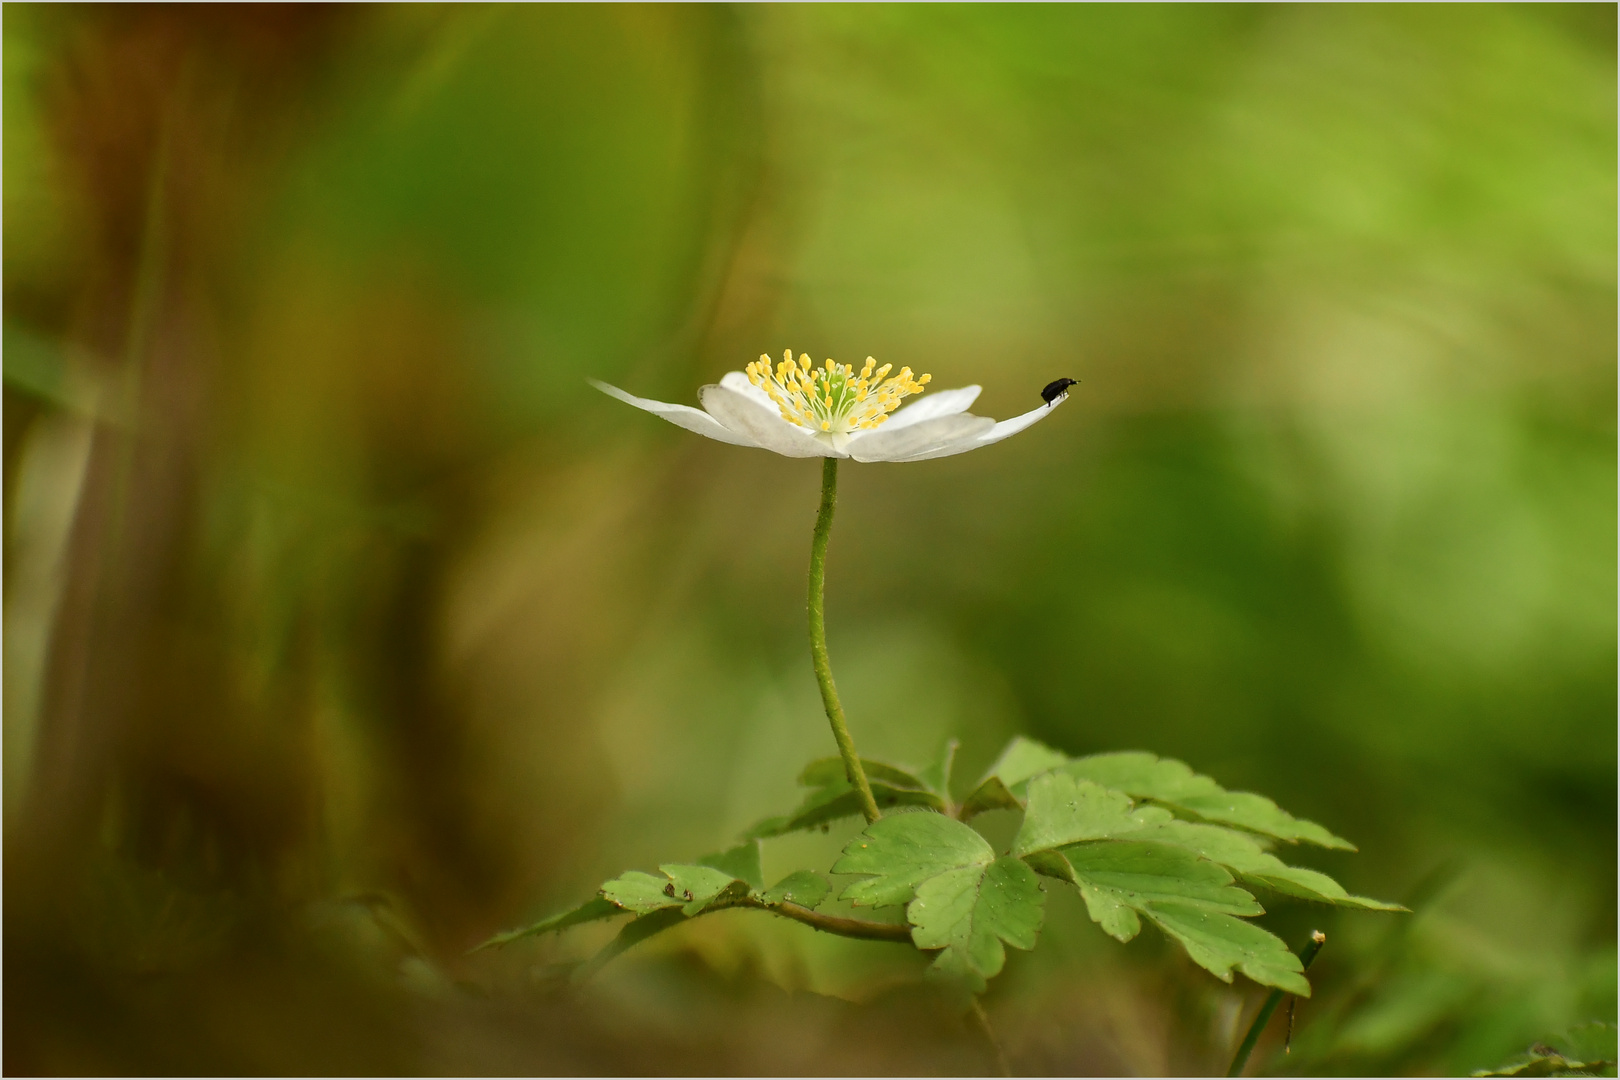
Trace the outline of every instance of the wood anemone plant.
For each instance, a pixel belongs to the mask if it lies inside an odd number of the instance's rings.
[[[1030,739],[1016,737],[962,799],[953,796],[953,740],[930,766],[914,770],[859,757],[837,692],[826,645],[823,590],[840,459],[912,461],[975,450],[1025,429],[1061,404],[1073,379],[1049,384],[1037,409],[1001,424],[965,413],[980,388],[943,391],[901,408],[901,399],[921,392],[929,378],[845,365],[792,362],[791,352],[773,371],[768,357],[700,392],[707,411],[634,397],[601,383],[603,391],[707,437],[796,457],[823,456],[823,484],[809,567],[809,636],[812,662],[838,755],[809,763],[798,778],[804,793],[797,809],[755,824],[734,847],[690,862],[660,864],[655,874],[634,869],[606,882],[582,905],[489,939],[482,949],[599,920],[629,918],[616,937],[574,975],[580,979],[652,935],[716,911],[749,908],[849,938],[905,942],[935,956],[928,973],[978,996],[1005,965],[1005,946],[1032,950],[1042,929],[1047,889],[1074,887],[1101,930],[1124,943],[1140,933],[1144,919],[1181,945],[1193,961],[1227,983],[1236,971],[1276,992],[1244,1051],[1283,994],[1310,995],[1303,969],[1321,941],[1314,939],[1298,954],[1252,919],[1265,913],[1255,894],[1272,893],[1343,907],[1402,912],[1401,906],[1352,895],[1328,875],[1284,862],[1273,851],[1280,844],[1356,850],[1321,825],[1294,817],[1261,795],[1230,791],[1178,761],[1135,750],[1075,758]],[[822,910],[836,887],[821,870],[801,869],[768,886],[761,871],[761,842],[859,815],[867,822],[827,871],[844,879],[837,900],[872,911],[871,919]],[[977,815],[999,808],[1023,818],[1008,850],[998,852],[971,823]],[[973,995],[971,1013],[988,1035],[984,1013]]]

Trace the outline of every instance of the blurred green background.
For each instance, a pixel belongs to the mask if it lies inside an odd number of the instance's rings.
[[[466,956],[492,932],[573,904],[618,870],[696,857],[793,802],[798,766],[832,752],[805,649],[803,590],[818,467],[696,438],[591,391],[587,376],[672,401],[767,351],[910,365],[944,387],[981,382],[985,415],[1022,413],[1055,376],[1084,380],[1062,411],[1016,440],[947,461],[846,467],[828,584],[830,649],[864,754],[922,764],[954,735],[966,783],[1018,732],[1075,752],[1138,748],[1176,757],[1358,841],[1360,854],[1295,855],[1362,893],[1410,903],[1411,918],[1272,905],[1266,923],[1292,941],[1329,931],[1288,1056],[1269,1035],[1255,1067],[1303,1073],[1449,1073],[1490,1066],[1566,1025],[1616,1014],[1616,23],[1615,6],[38,7],[4,7],[4,1071],[15,1073],[985,1072],[976,1035],[916,983],[924,960],[904,947],[846,942],[742,911],[694,922],[569,991],[555,968],[601,942],[591,932]],[[1150,933],[1122,948],[1057,897],[1040,951],[1014,955],[986,1002],[1018,1072],[1151,1074],[1221,1070],[1259,992],[1216,982]],[[828,863],[849,827],[768,845],[767,873]]]

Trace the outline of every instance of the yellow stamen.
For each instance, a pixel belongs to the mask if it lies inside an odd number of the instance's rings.
[[[751,382],[765,391],[784,419],[798,426],[825,433],[842,434],[879,427],[909,396],[922,393],[931,375],[914,376],[911,367],[902,367],[898,375],[888,377],[893,365],[885,364],[875,369],[876,359],[868,356],[858,374],[854,366],[827,359],[818,368],[804,352],[795,363],[791,349],[774,368],[768,354],[762,354],[759,361],[748,365],[746,372]]]

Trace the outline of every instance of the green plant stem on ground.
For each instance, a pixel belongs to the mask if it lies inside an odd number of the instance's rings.
[[[1267,997],[1235,1055],[1226,1075],[1230,1077],[1240,1076],[1256,1043],[1284,995],[1283,990],[1273,990]],[[1310,938],[1298,954],[1304,970],[1308,970],[1325,941],[1325,934],[1314,930]]]
[[[838,458],[824,458],[822,494],[813,537],[809,577],[809,628],[812,659],[827,716],[844,765],[847,779],[859,793],[863,812],[869,824],[878,820],[880,813],[849,731],[832,676],[826,643],[824,605],[825,561],[836,502]]]

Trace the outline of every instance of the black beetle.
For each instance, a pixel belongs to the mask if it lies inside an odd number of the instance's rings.
[[[1048,383],[1041,392],[1041,396],[1044,402],[1049,405],[1053,404],[1056,399],[1065,393],[1070,386],[1077,385],[1079,381],[1071,378],[1061,378]]]

